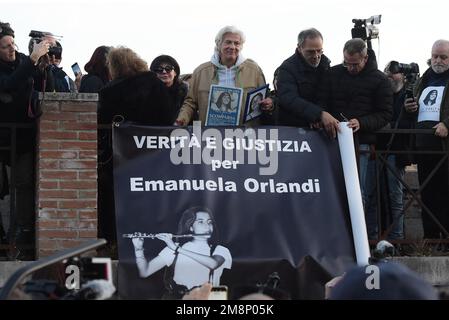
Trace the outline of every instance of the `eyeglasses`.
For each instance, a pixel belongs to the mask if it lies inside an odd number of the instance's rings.
[[[164,70],[167,74],[168,73],[175,69],[174,68],[173,66],[168,66],[162,67],[163,66],[156,68],[155,67],[154,72],[161,74]]]
[[[361,65],[365,60],[366,59],[362,59],[360,62],[356,63],[349,63],[345,61],[344,60],[342,64],[343,66],[344,67],[348,69],[352,69],[360,67]]]

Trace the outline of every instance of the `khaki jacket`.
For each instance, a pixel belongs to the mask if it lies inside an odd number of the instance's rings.
[[[200,120],[203,126],[206,119],[209,95],[210,87],[213,84],[218,84],[217,67],[210,62],[207,62],[202,64],[194,70],[190,83],[188,93],[179,112],[177,120],[180,120],[187,125],[193,118],[195,113],[198,112]],[[239,124],[243,123],[244,110],[247,93],[252,90],[261,86],[265,85],[265,79],[262,70],[253,60],[247,59],[239,66],[236,72],[236,87],[243,88],[242,107]],[[258,119],[253,120],[257,121]]]

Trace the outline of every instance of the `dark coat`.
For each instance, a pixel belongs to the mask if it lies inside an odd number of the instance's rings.
[[[111,123],[115,115],[122,115],[126,121],[135,122],[143,125],[166,126],[173,124],[174,106],[170,103],[168,90],[153,72],[145,72],[128,78],[116,79],[110,82],[99,91],[99,100],[98,119],[99,123]],[[110,244],[116,244],[115,208],[114,203],[113,176],[112,155],[112,141],[110,135],[110,130],[99,132],[98,139],[99,146],[98,155],[99,164],[98,173],[98,212],[99,236],[106,238]]]
[[[440,117],[439,121],[443,122],[449,129],[449,70],[448,70],[441,74],[437,74],[429,67],[418,81],[415,91],[415,96],[418,96],[417,101],[419,101],[423,90],[429,86],[429,82],[433,81],[437,81],[441,83],[445,86],[440,108]],[[419,149],[436,150],[441,150],[441,138],[434,135],[424,134],[416,134],[416,145]],[[424,121],[416,123],[416,129],[430,129],[438,123],[437,121]],[[449,150],[449,137],[444,138],[446,150]],[[419,112],[417,110],[413,115],[416,122]]]
[[[122,115],[126,121],[136,122],[145,125],[157,125],[164,126],[173,124],[172,118],[174,113],[169,102],[168,90],[153,72],[144,72],[128,78],[116,79],[108,83],[99,93],[99,100],[98,119],[99,123],[111,123],[115,115]]]
[[[31,61],[26,55],[16,52],[16,61],[9,63],[0,60],[0,102],[2,117],[0,122],[27,122],[31,120],[27,117],[28,103],[32,90],[33,82],[33,78],[36,68]]]
[[[79,93],[97,93],[105,86],[107,82],[102,80],[99,76],[92,74],[88,74],[83,76],[81,80],[79,91]]]
[[[37,92],[32,89],[35,84],[34,78],[44,78],[39,72],[37,67],[33,64],[29,57],[16,51],[16,60],[13,62],[5,62],[0,60],[0,103],[1,117],[0,122],[7,122],[30,123],[35,121],[29,116],[28,111],[37,112]],[[29,152],[33,152],[35,144],[35,128],[27,129],[17,129],[16,144],[17,155]],[[0,146],[10,146],[10,130],[1,128],[0,131]],[[8,154],[1,152],[1,158],[5,161],[10,158]]]
[[[370,49],[368,60],[363,70],[359,73],[352,76],[342,64],[332,67],[329,75],[326,79],[323,91],[325,99],[323,103],[328,111],[337,119],[344,120],[343,116],[349,120],[354,118],[358,120],[360,124],[360,129],[358,133],[359,143],[374,144],[376,140],[374,132],[382,128],[391,121],[393,112],[393,94],[390,82],[385,74],[377,69],[377,64],[374,52]]]
[[[173,84],[170,88],[168,88],[169,93],[170,109],[173,112],[171,116],[172,119],[171,124],[172,122],[173,124],[177,117],[179,111],[187,94],[188,90],[188,88],[187,84],[183,82],[178,80],[178,82]]]
[[[294,55],[285,60],[279,68],[277,83],[277,93],[279,106],[278,115],[278,124],[290,126],[309,126],[309,124],[320,120],[323,109],[318,105],[319,97],[319,93],[322,86],[322,82],[325,75],[330,66],[330,61],[327,57],[323,55],[317,69],[309,65],[297,50]]]
[[[54,91],[57,92],[77,92],[76,87],[74,82],[66,73],[63,69],[54,65],[53,64],[50,68],[50,69],[53,75],[54,81]],[[66,76],[68,80],[68,82],[67,83]]]

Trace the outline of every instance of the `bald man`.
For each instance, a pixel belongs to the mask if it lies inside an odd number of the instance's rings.
[[[432,46],[431,53],[430,66],[419,80],[416,90],[416,97],[405,100],[404,106],[406,111],[416,115],[416,129],[434,129],[434,134],[420,134],[416,136],[416,146],[418,150],[447,151],[449,146],[448,134],[449,122],[449,97],[448,93],[449,81],[449,40],[438,40]],[[421,193],[421,199],[435,217],[448,232],[449,230],[449,207],[448,203],[449,195],[448,160],[446,159],[432,177]],[[421,186],[435,167],[436,168],[443,155],[439,154],[418,155],[417,160],[419,181]],[[422,216],[424,232],[424,238],[432,239],[447,238],[447,234],[437,224],[427,210],[423,210]]]

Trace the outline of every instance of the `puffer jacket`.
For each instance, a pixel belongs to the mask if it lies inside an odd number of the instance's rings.
[[[315,68],[307,64],[301,54],[296,51],[294,55],[285,60],[279,68],[277,87],[278,87],[277,94],[279,105],[277,124],[281,125],[303,127],[320,120],[322,109],[318,104],[319,100],[319,95],[323,79],[330,66],[330,61],[324,54],[321,58],[319,65]]]
[[[390,82],[385,74],[377,69],[377,64],[374,52],[369,50],[367,63],[361,72],[352,76],[342,64],[332,67],[329,75],[326,79],[324,89],[324,104],[329,112],[336,118],[341,120],[354,118],[358,120],[360,124],[360,129],[358,133],[359,143],[368,144],[372,144],[376,142],[376,137],[374,132],[382,128],[391,121],[393,112],[393,94]]]

